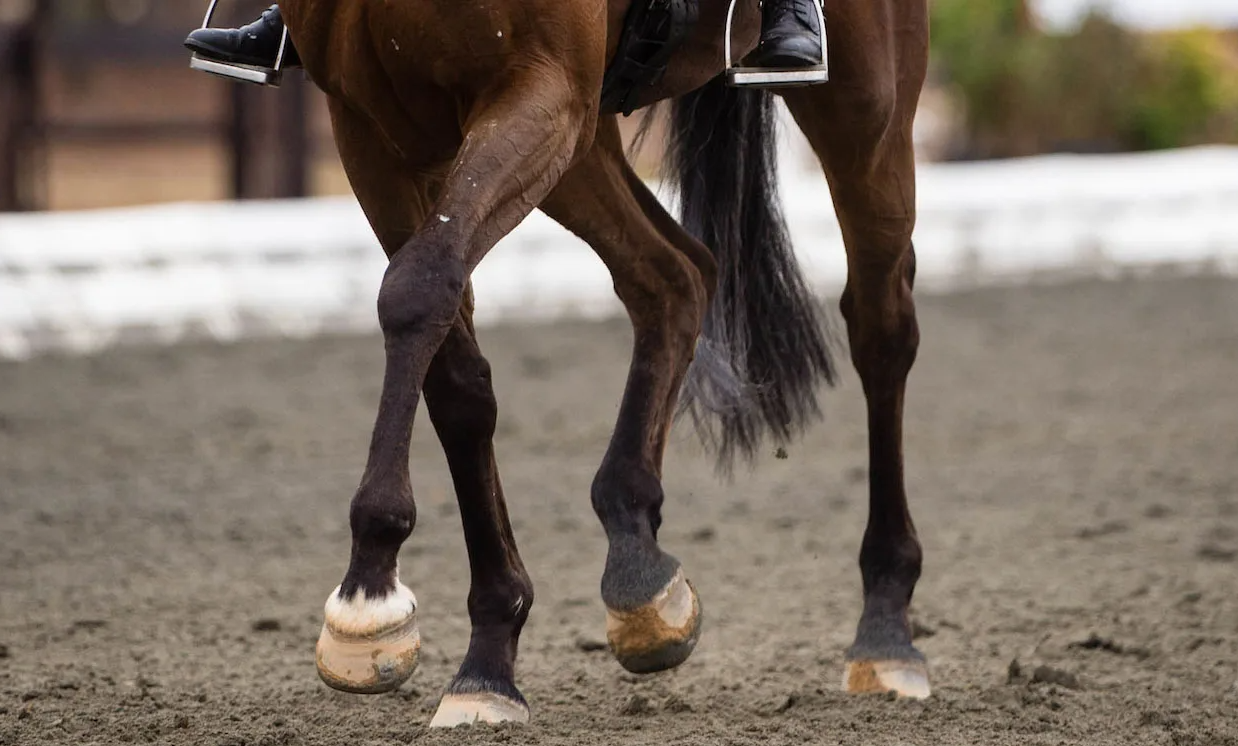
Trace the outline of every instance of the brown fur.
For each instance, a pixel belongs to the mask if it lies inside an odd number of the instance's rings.
[[[513,678],[516,643],[532,601],[532,586],[517,553],[495,464],[492,441],[496,409],[488,367],[474,336],[468,276],[498,240],[538,206],[590,244],[607,265],[636,330],[633,363],[612,443],[594,486],[594,504],[612,543],[609,563],[635,575],[666,575],[678,565],[657,549],[663,452],[679,392],[713,293],[716,269],[711,253],[662,209],[625,160],[614,116],[597,110],[603,73],[618,39],[628,0],[496,0],[484,4],[442,0],[393,3],[376,0],[284,0],[283,13],[310,76],[328,93],[339,152],[358,198],[391,261],[377,301],[388,363],[367,468],[350,510],[355,545],[342,593],[389,591],[397,551],[416,521],[408,470],[409,439],[415,410],[423,393],[455,480],[474,577],[468,603],[475,634],[453,690],[493,689],[519,699]],[[854,360],[869,404],[872,509],[860,556],[866,602],[853,657],[914,657],[906,611],[920,568],[920,552],[904,491],[901,433],[904,387],[919,341],[913,301],[915,188],[911,130],[927,62],[926,0],[826,0],[833,77],[827,85],[789,91],[784,99],[822,161],[846,240],[849,274],[842,302]],[[725,0],[701,0],[700,21],[658,86],[641,96],[642,105],[688,93],[721,73]],[[743,54],[755,47],[759,32],[757,0],[745,0],[737,19],[736,48]]]

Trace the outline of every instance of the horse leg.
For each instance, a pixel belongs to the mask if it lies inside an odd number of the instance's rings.
[[[325,621],[317,645],[317,669],[322,680],[332,688],[355,693],[376,693],[395,689],[415,671],[420,643],[415,595],[398,580],[397,553],[415,525],[416,511],[408,475],[408,435],[416,394],[408,382],[416,374],[409,370],[435,341],[404,333],[397,346],[384,327],[388,343],[383,393],[364,477],[349,507],[353,551],[343,583],[330,595],[325,607]],[[335,98],[328,98],[334,135],[349,181],[387,256],[392,258],[414,239],[415,229],[430,215],[432,179],[412,179],[391,167],[392,159],[372,125]]]
[[[461,146],[429,203],[428,191],[405,188],[383,193],[393,180],[391,155],[378,151],[372,129],[340,103],[332,106],[336,137],[354,188],[391,257],[379,291],[378,315],[386,347],[386,369],[367,465],[349,513],[354,545],[345,579],[326,603],[326,622],[318,645],[320,677],[333,688],[366,693],[397,688],[415,668],[418,643],[413,595],[397,581],[397,552],[414,527],[415,510],[408,469],[409,447],[413,419],[432,360],[454,326],[472,270],[496,242],[522,220],[555,185],[577,151],[587,148],[596,111],[580,101],[565,72],[548,63],[524,70],[524,76],[494,88],[494,94],[476,103],[468,117]],[[401,200],[430,207],[417,216],[383,208],[383,200]]]
[[[701,602],[678,562],[656,544],[664,496],[661,480],[663,456],[680,386],[689,367],[715,280],[715,265],[709,252],[675,223],[629,167],[624,157],[615,118],[601,120],[593,150],[566,175],[541,209],[590,244],[611,271],[617,293],[630,315],[635,334],[633,359],[613,438],[592,486],[592,503],[610,542],[600,590],[608,611],[607,632],[611,651],[629,672],[648,673],[673,667],[685,661],[700,636]]]
[[[831,84],[785,93],[786,102],[820,158],[828,178],[848,253],[848,280],[840,303],[847,325],[853,362],[860,376],[867,402],[870,464],[870,511],[860,555],[865,604],[854,645],[848,650],[844,686],[848,692],[897,692],[905,696],[926,697],[930,691],[925,657],[912,646],[908,607],[921,570],[922,551],[908,508],[904,482],[902,431],[905,383],[917,353],[919,334],[912,294],[915,270],[912,234],[915,218],[915,168],[911,129],[927,61],[927,23],[923,1],[885,0],[871,3],[836,3],[828,9],[833,39]]]
[[[430,727],[450,727],[469,723],[528,722],[529,707],[513,681],[518,639],[533,602],[533,587],[520,558],[511,527],[498,474],[493,445],[497,413],[489,366],[478,346],[472,324],[472,306],[469,298],[431,365],[424,384],[428,412],[443,447],[456,490],[471,567],[471,586],[467,602],[473,631],[467,655],[441,701]]]

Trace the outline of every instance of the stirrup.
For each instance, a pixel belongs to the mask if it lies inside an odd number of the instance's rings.
[[[820,0],[814,0],[813,5],[817,12],[821,31],[821,54],[822,64],[808,67],[784,68],[742,67],[733,57],[732,40],[733,19],[739,0],[731,0],[725,26],[726,82],[733,87],[777,88],[807,86],[828,81],[828,46],[823,8]]]
[[[234,80],[278,88],[282,81],[284,60],[289,42],[289,33],[286,25],[283,30],[279,50],[273,67],[255,66],[209,59],[201,56],[196,52],[191,55],[190,68]],[[211,0],[206,13],[202,28],[210,28],[219,0]]]

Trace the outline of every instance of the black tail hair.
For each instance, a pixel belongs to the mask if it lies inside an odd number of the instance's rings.
[[[728,87],[721,77],[674,102],[670,159],[671,179],[677,188],[683,226],[710,249],[718,263],[718,286],[682,395],[682,411],[689,412],[706,446],[716,450],[720,470],[729,471],[738,452],[753,461],[767,436],[781,447],[821,415],[816,393],[821,382],[835,383],[835,371],[827,329],[819,306],[801,274],[782,213],[777,191],[776,110],[771,92]]]

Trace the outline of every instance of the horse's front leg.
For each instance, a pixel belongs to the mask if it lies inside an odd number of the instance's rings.
[[[688,235],[663,209],[626,163],[614,118],[602,121],[593,152],[570,172],[542,209],[588,242],[607,265],[631,319],[635,338],[631,367],[614,435],[592,486],[592,504],[608,536],[609,548],[600,590],[608,611],[607,630],[609,644],[618,661],[631,672],[645,673],[671,668],[686,660],[696,643],[701,627],[701,603],[678,562],[656,543],[664,496],[661,480],[663,455],[680,387],[690,364],[717,273],[713,258],[705,247]]]
[[[576,73],[546,61],[523,69],[473,105],[456,158],[432,191],[401,187],[389,155],[366,152],[376,140],[343,104],[332,107],[337,136],[354,189],[391,258],[379,291],[378,314],[388,358],[366,473],[352,505],[353,553],[345,581],[328,602],[326,623],[319,647],[319,672],[329,685],[350,691],[371,692],[394,688],[411,673],[416,651],[413,597],[396,580],[396,552],[412,530],[415,514],[407,469],[413,418],[424,387],[457,484],[474,578],[469,604],[475,632],[468,654],[435,723],[527,719],[527,709],[512,680],[516,639],[533,596],[515,551],[500,494],[488,492],[497,485],[489,450],[494,406],[484,364],[459,316],[471,272],[490,249],[544,199],[577,154],[591,144],[597,105],[580,97]],[[433,191],[435,197],[426,210],[404,206]],[[381,607],[387,615],[372,621],[363,611]],[[476,695],[488,692],[506,700],[501,706]],[[420,216],[410,236],[408,215]],[[433,377],[428,377],[437,354],[441,356]],[[400,647],[390,650],[394,633]]]
[[[322,680],[333,688],[356,693],[378,693],[396,688],[414,672],[420,642],[416,622],[416,602],[412,592],[398,581],[397,554],[415,526],[416,514],[408,467],[411,432],[428,367],[448,333],[462,301],[468,272],[459,244],[466,238],[456,231],[445,230],[432,222],[395,250],[379,291],[378,316],[385,343],[386,361],[382,390],[365,470],[350,508],[352,543],[350,562],[342,583],[330,596],[325,607],[325,622],[317,647],[317,665]],[[366,177],[354,170],[349,173],[354,182]]]

